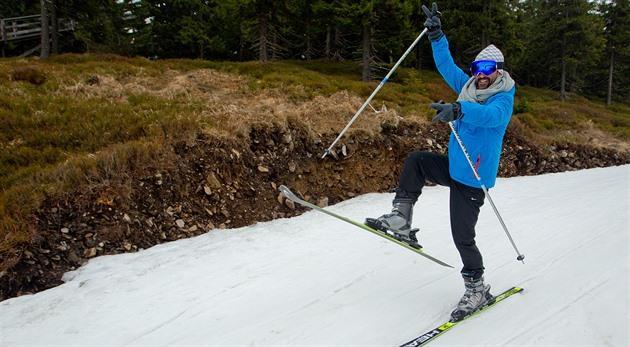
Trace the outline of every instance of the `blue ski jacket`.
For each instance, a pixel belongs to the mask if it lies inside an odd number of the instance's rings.
[[[500,92],[490,97],[482,104],[474,102],[460,101],[462,117],[453,122],[454,126],[469,154],[473,164],[476,168],[482,182],[488,189],[495,185],[504,135],[513,112],[514,98],[516,87],[507,92]],[[448,85],[459,95],[464,85],[471,77],[456,65],[451,55],[446,37],[442,36],[438,41],[432,41],[433,57],[438,70]],[[469,164],[453,133],[451,133],[448,147],[449,169],[451,178],[459,182],[472,187],[480,188],[481,184],[477,181]]]

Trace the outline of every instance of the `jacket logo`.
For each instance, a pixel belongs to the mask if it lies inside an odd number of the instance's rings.
[[[475,165],[473,166],[475,166],[475,170],[477,170],[477,172],[479,168],[481,163],[481,159],[480,155],[478,155],[476,161]]]

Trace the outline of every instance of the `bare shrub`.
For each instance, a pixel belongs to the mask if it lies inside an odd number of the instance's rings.
[[[14,69],[11,73],[11,79],[14,81],[25,81],[30,83],[34,85],[41,85],[46,82],[47,78],[45,74],[40,70],[36,68],[28,66],[23,67],[18,67]]]

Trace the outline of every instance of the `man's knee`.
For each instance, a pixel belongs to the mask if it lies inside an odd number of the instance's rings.
[[[467,249],[472,248],[476,246],[476,243],[474,239],[456,239],[455,242],[457,248],[463,249]]]
[[[416,151],[408,154],[406,161],[415,164],[420,164],[432,153],[421,151]]]

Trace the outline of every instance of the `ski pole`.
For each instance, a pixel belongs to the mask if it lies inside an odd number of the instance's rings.
[[[454,127],[452,122],[448,122],[449,125],[470,166],[473,172],[475,177],[481,185],[482,190],[483,190],[485,195],[488,199],[508,238],[511,243],[517,254],[517,260],[518,260],[524,263],[524,254],[520,253],[515,243],[495,205],[490,195],[488,190],[482,182],[480,177],[476,169],[473,164],[471,159],[462,141]]]
[[[409,47],[376,88],[355,114],[346,126],[337,137],[333,142],[325,151],[321,159],[324,159],[329,153],[330,155],[332,149],[335,145],[367,106],[374,97],[380,90],[388,80],[393,73],[416,45],[424,34],[429,30],[426,27]]]

